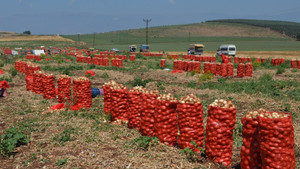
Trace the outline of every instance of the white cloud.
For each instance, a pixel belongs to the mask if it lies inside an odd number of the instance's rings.
[[[175,4],[175,0],[169,0],[167,1],[171,4]]]

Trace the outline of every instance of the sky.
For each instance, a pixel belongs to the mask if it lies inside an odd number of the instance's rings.
[[[145,28],[145,23],[142,19],[152,19],[149,23],[149,27],[168,25],[186,24],[204,22],[208,20],[219,19],[253,19],[276,20],[300,22],[300,0],[205,0],[207,1],[199,0],[0,0],[0,31],[5,31],[21,33],[29,29],[32,34],[66,34],[64,35],[75,34],[97,33],[140,28]]]

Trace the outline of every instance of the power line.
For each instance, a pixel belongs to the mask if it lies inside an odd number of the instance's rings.
[[[146,22],[146,45],[148,45],[148,23],[151,22],[151,19],[143,19],[144,22]]]

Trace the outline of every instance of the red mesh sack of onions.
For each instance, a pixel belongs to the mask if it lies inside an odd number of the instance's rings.
[[[226,77],[227,75],[227,64],[226,63],[222,63],[221,66],[221,75],[222,77]]]
[[[128,93],[128,102],[129,106],[128,111],[128,127],[131,128],[135,128],[138,130],[140,129],[141,123],[141,113],[143,109],[142,105],[143,101],[143,97],[142,96],[143,90],[146,90],[141,86],[135,86],[137,87],[133,87]]]
[[[124,123],[128,122],[128,91],[126,87],[121,84],[116,83],[112,85],[111,86],[112,107],[111,112],[113,122],[114,121],[117,121],[126,122]]]
[[[232,77],[234,74],[234,65],[232,63],[228,63],[227,66],[227,76]]]
[[[114,81],[108,81],[110,82],[106,82],[102,87],[104,91],[104,110],[103,110],[106,115],[110,114],[112,109],[112,103],[111,90],[111,86],[116,84],[116,82]]]
[[[222,164],[226,166],[229,166],[231,162],[233,141],[233,131],[235,126],[236,114],[236,109],[234,105],[230,101],[226,101],[222,99],[220,100],[216,100],[211,104],[209,106],[208,110],[208,114],[206,130],[206,140],[205,138],[206,143],[205,148],[206,154],[209,159]]]
[[[203,146],[204,135],[203,114],[203,107],[200,99],[191,93],[190,95],[181,98],[177,106],[178,118],[179,134],[180,132],[178,139],[178,146],[183,150],[186,146],[195,152],[201,153],[200,152],[199,147],[202,148]],[[191,144],[192,140],[197,144],[197,148],[195,145]]]
[[[257,111],[253,111],[249,112],[241,119],[243,126],[242,137],[243,135],[243,144],[240,152],[241,162],[240,164],[242,169],[256,169],[254,168],[261,169],[262,167],[262,163],[260,154],[259,139],[259,135],[258,131],[259,129],[258,120],[258,116],[261,112],[262,113],[266,111],[264,109],[260,109]]]
[[[143,105],[142,103],[143,109],[143,110],[141,114],[141,124],[140,131],[142,135],[151,137],[156,135],[155,134],[154,127],[155,123],[154,114],[156,112],[157,102],[157,98],[159,94],[159,93],[157,90],[153,91],[144,90],[143,95],[142,93],[143,101]]]
[[[217,63],[216,66],[216,71],[215,75],[217,75],[217,76],[222,74],[222,67],[221,69],[222,65],[221,63]]]
[[[241,63],[242,64],[238,64],[237,71],[237,75],[235,76],[240,77],[244,77],[245,75],[245,64]]]
[[[63,103],[69,100],[71,100],[71,80],[70,76],[66,75],[63,75],[59,76],[59,77],[57,81],[58,89],[58,101],[59,103]]]
[[[34,74],[33,82],[34,84],[33,89],[34,87],[33,91],[38,94],[43,94],[44,92],[43,77],[43,72],[41,71],[35,71]]]
[[[292,169],[296,167],[296,162],[294,146],[294,131],[291,114],[279,112],[266,112],[258,115],[259,128],[259,132],[260,152],[262,163],[262,169],[276,168],[277,169]]]
[[[176,143],[177,138],[178,134],[177,117],[176,107],[178,102],[176,98],[174,98],[170,93],[168,94],[161,95],[157,98],[157,102],[156,111],[154,114],[155,122],[155,135],[158,139],[159,137],[160,142],[170,144],[168,145],[174,146]]]
[[[83,107],[87,108],[88,109],[91,107],[92,103],[91,85],[91,83],[89,79],[85,77],[78,77],[80,78],[73,79],[73,99],[74,105],[78,105],[80,108]]]
[[[20,72],[23,73],[27,72],[26,71],[26,67],[27,63],[23,61],[19,60],[17,61],[15,61],[15,69]]]
[[[216,75],[216,63],[210,63],[210,70],[212,74]]]
[[[245,65],[245,76],[250,77],[252,77],[253,69],[252,63],[248,63],[246,64]]]
[[[30,75],[26,76],[25,80],[26,82],[26,87],[27,91],[32,91],[33,89],[33,85],[34,81],[33,80],[33,76],[28,76]]]
[[[291,62],[291,68],[297,68],[297,61],[298,60],[294,59],[292,60],[291,60],[290,64]]]
[[[46,99],[52,99],[56,98],[55,82],[55,76],[52,74],[44,74],[43,77],[43,87],[44,85],[43,97]]]

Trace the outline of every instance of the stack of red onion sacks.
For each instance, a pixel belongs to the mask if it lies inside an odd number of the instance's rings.
[[[142,135],[147,136],[151,136],[149,137],[155,136],[155,133],[154,128],[155,124],[154,113],[156,112],[157,102],[157,98],[159,94],[159,93],[157,90],[153,91],[144,90],[143,95],[143,110],[141,114],[141,126],[140,131]]]
[[[58,101],[59,103],[63,103],[67,101],[71,100],[71,80],[70,76],[66,75],[63,75],[59,76],[59,77],[57,81],[58,89]]]
[[[297,60],[297,69],[300,69],[300,60]]]
[[[131,128],[135,128],[138,130],[140,130],[141,122],[141,113],[143,109],[142,105],[143,103],[143,99],[142,94],[145,89],[141,86],[135,86],[137,87],[133,87],[128,93],[128,102],[129,106],[128,111],[128,127]]]
[[[241,164],[240,164],[242,169],[251,169],[258,168],[258,169],[262,168],[262,163],[260,155],[260,151],[259,142],[258,137],[259,139],[258,126],[258,114],[264,111],[266,111],[262,109],[259,109],[261,110],[248,112],[248,114],[241,119],[243,126],[243,133],[242,131],[243,139],[243,144],[241,148],[240,154],[241,160]]]
[[[294,146],[294,131],[291,114],[278,112],[267,112],[265,113],[259,114],[258,120],[259,122],[259,132],[260,152],[262,163],[262,169],[269,168],[292,169],[296,167],[296,162]]]
[[[212,74],[216,75],[216,63],[210,63],[210,70]]]
[[[80,107],[84,107],[88,109],[91,107],[92,103],[91,83],[91,82],[88,78],[84,77],[78,77],[80,78],[73,79],[73,99],[74,105],[78,105]]]
[[[25,71],[26,65],[27,63],[23,61],[19,60],[17,61],[15,61],[15,69],[20,72],[23,73],[27,72]]]
[[[114,81],[110,81],[106,83],[102,86],[102,87],[104,91],[104,110],[103,110],[106,115],[110,114],[112,109],[112,103],[111,90],[111,86],[116,84],[116,82]]]
[[[135,55],[130,55],[129,58],[130,61],[135,61],[136,57]]]
[[[245,75],[245,70],[244,72],[245,68],[245,64],[241,63],[242,64],[238,64],[237,71],[237,75],[235,76],[240,77],[244,77]]]
[[[217,76],[222,74],[221,70],[221,66],[222,64],[221,63],[217,63],[216,66],[216,74]]]
[[[34,79],[33,77],[34,85],[34,92],[38,94],[43,94],[44,92],[43,77],[44,75],[42,71],[35,71],[34,74]]]
[[[297,61],[298,60],[295,59],[291,60],[291,68],[297,68]]]
[[[209,73],[210,71],[210,63],[209,62],[205,62],[204,65],[204,73]]]
[[[157,98],[157,102],[156,111],[154,114],[155,122],[155,136],[159,138],[160,142],[169,144],[169,145],[173,146],[177,143],[176,142],[178,134],[177,119],[177,114],[176,110],[177,104],[178,103],[177,99],[172,96],[172,94],[167,94],[161,95]]]
[[[234,65],[232,63],[228,63],[227,66],[227,76],[232,77],[234,74]]]
[[[44,74],[43,78],[42,83],[44,87],[43,96],[46,99],[52,99],[56,98],[55,80],[55,76],[52,74]]]
[[[179,131],[180,133],[178,139],[178,146],[183,150],[186,146],[195,152],[201,153],[200,152],[199,148],[203,148],[204,133],[203,116],[203,107],[200,99],[191,93],[190,95],[181,98],[177,106]],[[197,147],[195,145],[191,144],[192,140],[197,144]]]
[[[111,85],[111,89],[112,105],[111,113],[113,121],[129,122],[128,121],[128,91],[126,87],[121,84],[116,83]]]
[[[211,104],[209,106],[208,110],[208,114],[206,130],[206,140],[205,138],[206,143],[205,148],[206,146],[206,154],[209,159],[218,163],[220,163],[226,166],[229,166],[231,162],[233,141],[233,131],[235,126],[236,114],[236,109],[234,105],[230,101],[226,101],[222,99],[220,100],[216,100]]]
[[[252,77],[253,69],[252,63],[248,63],[246,64],[245,65],[245,76],[250,77]]]
[[[166,60],[165,59],[161,59],[160,62],[160,66],[161,68],[165,68],[166,66]]]
[[[221,63],[221,75],[222,77],[226,77],[227,75],[227,64],[223,63],[222,65]]]

